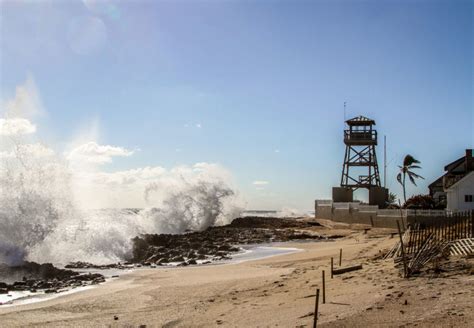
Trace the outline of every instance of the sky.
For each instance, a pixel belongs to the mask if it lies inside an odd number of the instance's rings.
[[[463,155],[466,148],[474,148],[473,25],[473,1],[230,1],[96,1],[5,1],[1,3],[0,42],[0,112],[1,138],[19,136],[75,160],[89,163],[97,174],[111,178],[119,185],[128,181],[124,176],[140,174],[150,179],[180,167],[194,168],[206,165],[225,172],[249,209],[293,208],[303,210],[314,209],[314,199],[330,199],[332,186],[339,185],[345,147],[343,141],[344,118],[364,115],[376,121],[380,139],[377,152],[380,169],[383,176],[382,135],[387,137],[387,187],[401,197],[401,189],[396,180],[399,165],[407,153],[421,161],[420,174],[426,179],[408,188],[408,195],[428,193],[427,185],[443,174],[443,166]],[[140,185],[132,191],[138,195],[116,195],[108,206],[143,206]],[[8,157],[7,141],[0,145],[0,154]]]

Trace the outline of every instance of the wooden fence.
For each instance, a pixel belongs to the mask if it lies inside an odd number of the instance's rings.
[[[450,242],[456,240],[470,238],[474,238],[474,222],[473,211],[465,211],[467,212],[446,213],[443,217],[439,217],[433,220],[420,222],[414,222],[410,224],[408,237],[406,241],[405,252],[408,255],[416,253],[426,244],[427,240],[431,242],[442,241]]]

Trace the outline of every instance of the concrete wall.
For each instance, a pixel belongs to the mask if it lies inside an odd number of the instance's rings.
[[[369,204],[378,206],[381,208],[385,208],[388,198],[389,193],[387,188],[379,187],[371,187],[369,191]]]
[[[338,187],[333,187],[332,192],[332,199],[336,202],[352,202],[353,200],[353,193],[352,189],[348,188]]]
[[[364,224],[370,226],[382,228],[390,228],[397,229],[397,220],[402,225],[416,222],[425,223],[443,219],[443,211],[423,210],[412,211],[402,210],[402,214],[399,210],[391,210],[379,209],[375,206],[360,205],[356,203],[334,203],[327,201],[315,201],[315,218],[328,219],[338,222],[350,224]],[[400,217],[403,216],[403,224]]]

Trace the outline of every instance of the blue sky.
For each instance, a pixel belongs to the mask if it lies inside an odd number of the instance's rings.
[[[314,199],[331,197],[331,186],[339,184],[344,148],[342,140],[343,104],[347,100],[347,117],[364,115],[376,120],[379,134],[388,138],[388,186],[401,196],[396,180],[397,166],[408,152],[421,161],[423,168],[420,172],[426,179],[416,188],[409,188],[409,193],[426,193],[428,184],[442,174],[443,166],[463,155],[465,149],[474,147],[473,88],[473,1],[99,1],[72,1],[3,1],[1,5],[1,98],[3,102],[15,96],[16,87],[29,78],[33,79],[40,95],[45,114],[38,118],[38,136],[59,148],[80,129],[96,122],[100,127],[100,143],[137,151],[133,155],[115,159],[101,168],[107,172],[150,166],[172,167],[200,162],[219,163],[233,174],[238,188],[251,208],[312,208]],[[378,148],[379,166],[383,166],[382,146]],[[253,184],[264,180],[268,184]]]

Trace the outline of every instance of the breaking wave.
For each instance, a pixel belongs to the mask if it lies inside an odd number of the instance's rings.
[[[131,239],[142,233],[182,233],[188,230],[203,230],[210,226],[228,223],[240,213],[240,209],[235,205],[235,193],[219,174],[213,174],[212,170],[202,165],[183,174],[182,170],[172,170],[159,181],[149,183],[144,189],[146,199],[149,206],[143,209],[117,209],[87,210],[80,208],[74,198],[72,178],[74,174],[65,162],[53,154],[41,158],[33,154],[17,154],[7,159],[3,159],[0,174],[0,261],[9,265],[19,264],[24,260],[62,264],[72,261],[85,261],[100,264],[123,261],[130,257],[132,248]]]

